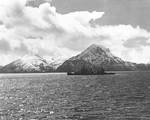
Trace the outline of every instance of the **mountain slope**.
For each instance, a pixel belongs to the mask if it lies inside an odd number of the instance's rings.
[[[55,70],[61,65],[65,62],[65,59],[61,58],[50,58],[48,59],[47,60],[48,64],[54,68]]]
[[[0,66],[0,71],[3,67],[4,66]]]
[[[102,46],[96,45],[94,44],[92,45],[78,55],[71,58],[59,67],[58,70],[61,71],[65,70],[66,72],[66,68],[69,67],[69,64],[74,61],[78,60],[82,60],[92,64],[93,65],[97,66],[102,67],[106,70],[135,70],[136,68],[134,64],[129,62],[126,62],[119,58],[113,55],[110,51],[110,50]]]
[[[137,70],[142,71],[150,71],[150,64],[136,64],[136,66]]]
[[[39,56],[37,55],[26,55],[20,59],[17,60],[7,65],[2,68],[2,72],[51,72],[55,70],[47,63],[48,62]]]

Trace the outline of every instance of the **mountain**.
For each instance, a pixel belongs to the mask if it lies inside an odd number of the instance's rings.
[[[56,69],[65,62],[65,59],[61,58],[50,58],[48,59],[47,60],[48,64],[51,66],[55,69]]]
[[[1,72],[15,73],[16,72],[52,72],[54,71],[53,67],[49,65],[47,61],[41,57],[37,55],[26,55],[20,59],[17,60],[5,66],[1,69]]]
[[[136,64],[136,66],[137,70],[144,71],[149,71],[150,69],[150,64]]]
[[[76,56],[73,57],[65,61],[64,59],[58,58],[52,58],[47,60],[43,58],[38,55],[26,55],[23,57],[17,60],[10,63],[11,64],[6,65],[3,67],[0,66],[0,72],[12,73],[19,72],[63,72],[80,72],[86,69],[89,70],[84,72],[92,71],[94,74],[99,72],[104,69],[104,70],[113,71],[118,70],[116,71],[135,70],[150,70],[150,64],[138,64],[125,61],[120,58],[113,55],[110,51],[110,50],[102,46],[96,45],[94,44],[90,46],[85,50]]]
[[[3,67],[4,66],[0,66],[0,71]]]
[[[83,60],[80,60],[76,59],[78,60],[75,60],[71,61],[73,60],[68,60],[66,61],[56,69],[58,70],[56,71],[61,72],[76,72],[80,71],[84,68],[88,69],[92,71],[96,71],[97,69],[101,69],[101,67],[97,67],[94,65],[90,63]]]
[[[57,70],[59,71],[63,71],[65,72],[71,70],[69,69],[74,69],[75,65],[74,63],[82,61],[84,61],[98,67],[102,67],[106,70],[111,70],[109,71],[118,70],[136,70],[136,67],[134,63],[132,63],[124,61],[120,58],[113,55],[110,51],[110,50],[102,46],[96,45],[94,44],[92,45],[82,52],[76,56],[73,57],[66,61],[60,66],[59,66]],[[71,68],[72,66],[73,68]]]

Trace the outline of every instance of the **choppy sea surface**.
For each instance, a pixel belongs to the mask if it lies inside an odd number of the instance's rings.
[[[28,74],[0,74],[0,120],[150,120],[150,72],[118,72],[114,75],[80,76],[68,76],[65,74]]]

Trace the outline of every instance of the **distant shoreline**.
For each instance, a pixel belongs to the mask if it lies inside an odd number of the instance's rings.
[[[39,74],[37,73],[42,74],[67,74],[67,72],[0,72],[0,74]],[[103,75],[107,74],[105,75],[110,74],[114,74],[118,72],[150,72],[150,70],[136,70],[134,71],[105,71],[107,72]]]
[[[65,72],[48,72],[50,73],[46,72],[34,72],[36,73],[32,72],[33,73],[28,72],[24,72],[24,73],[19,72],[17,73],[0,73],[1,74],[68,74]]]

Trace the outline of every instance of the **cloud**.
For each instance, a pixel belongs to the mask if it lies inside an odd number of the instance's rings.
[[[134,37],[136,38],[128,39],[126,42],[125,41],[123,45],[128,48],[133,48],[131,49],[137,48],[138,49],[144,46],[150,46],[150,39],[145,37]]]
[[[12,52],[13,52],[19,55],[23,55],[27,53],[31,53],[30,52],[27,46],[22,42],[21,42],[19,46],[15,47]]]
[[[53,2],[51,1],[53,0],[28,0],[26,4],[27,6],[38,7],[42,4],[46,2],[49,3]]]
[[[66,58],[70,57],[81,51],[93,43],[105,45],[103,46],[110,48],[113,53],[118,56],[126,60],[134,60],[131,55],[127,54],[130,52],[130,47],[133,47],[133,51],[135,51],[138,57],[138,53],[135,48],[140,46],[144,47],[148,42],[146,39],[144,44],[142,39],[140,42],[141,46],[138,41],[132,39],[137,38],[145,38],[149,39],[150,33],[147,31],[138,27],[134,27],[130,25],[118,25],[114,26],[110,25],[101,26],[96,24],[95,20],[102,18],[105,12],[99,12],[95,11],[91,12],[87,11],[80,11],[72,12],[65,14],[61,14],[57,12],[56,7],[52,6],[50,2],[44,1],[37,6],[27,5],[32,1],[22,0],[13,0],[9,3],[8,0],[4,0],[2,3],[0,0],[0,39],[6,42],[2,41],[0,48],[1,49],[5,49],[2,47],[5,43],[7,53],[1,50],[1,55],[2,53],[1,59],[9,57],[8,58],[7,62],[24,55],[30,53],[34,53],[46,56],[58,57],[59,56]],[[144,61],[137,58],[136,56],[136,61],[145,62],[150,58],[149,56],[144,56]],[[146,48],[141,50],[143,53]],[[130,42],[132,45],[136,44],[136,46],[131,46]]]
[[[9,43],[4,39],[0,40],[0,52],[2,53],[6,53],[11,50]]]

